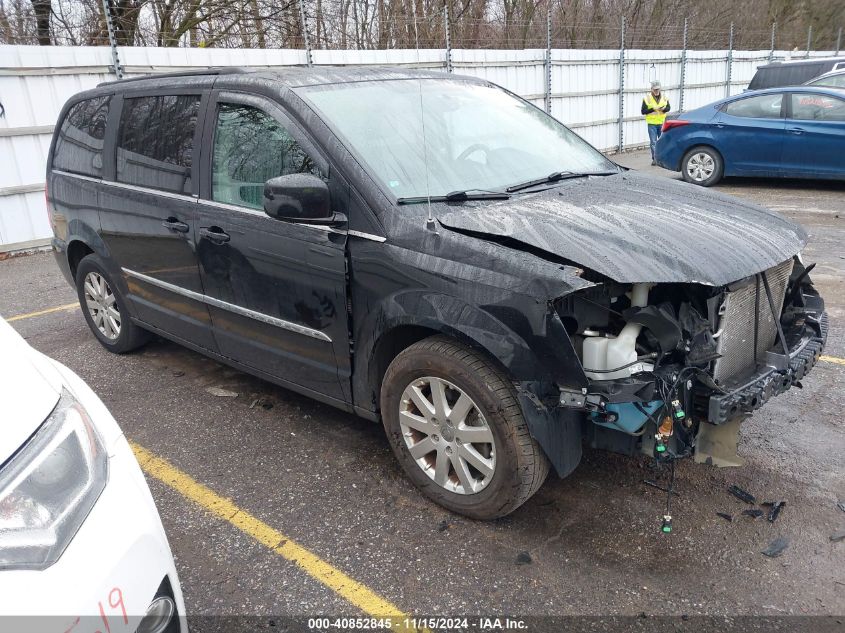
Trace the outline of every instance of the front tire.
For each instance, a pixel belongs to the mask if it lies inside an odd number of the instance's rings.
[[[507,515],[528,500],[540,487],[548,475],[549,463],[539,446],[530,435],[512,384],[502,372],[479,352],[446,338],[437,336],[419,342],[407,348],[394,359],[384,377],[381,394],[382,419],[393,451],[409,478],[426,496],[447,509],[475,519],[488,520]]]
[[[721,156],[715,149],[705,146],[693,147],[686,153],[682,161],[681,168],[683,179],[693,184],[708,187],[713,185],[720,181],[723,175],[724,164]]]
[[[78,296],[85,318],[92,332],[103,347],[114,353],[121,354],[134,350],[146,343],[149,338],[149,333],[134,324],[130,319],[124,298],[106,272],[102,259],[97,254],[89,254],[81,260],[77,268],[76,281]]]

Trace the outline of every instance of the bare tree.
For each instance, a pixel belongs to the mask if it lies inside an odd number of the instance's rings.
[[[50,33],[50,19],[52,12],[51,0],[31,0],[33,10],[35,17],[37,40],[39,45],[52,45]]]
[[[449,6],[453,48],[545,48],[547,3],[551,3],[553,46],[563,48],[617,48],[620,43],[620,17],[626,16],[626,46],[637,48],[678,48],[682,42],[684,17],[690,20],[689,45],[700,48],[721,48],[727,45],[727,32],[731,21],[735,24],[737,46],[748,48],[768,48],[771,22],[778,22],[777,48],[804,50],[808,26],[813,26],[813,45],[820,48],[833,47],[839,27],[845,25],[845,3],[841,0],[714,0],[704,3],[693,0],[303,0],[313,43],[320,48],[414,48],[442,48],[444,43],[444,2]],[[106,0],[119,46],[189,46],[299,48],[303,43],[298,0],[135,0]],[[107,40],[102,0],[0,0],[0,42],[71,45],[104,44]]]

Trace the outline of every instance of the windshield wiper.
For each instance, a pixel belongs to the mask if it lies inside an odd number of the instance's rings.
[[[398,198],[397,204],[411,204],[424,203],[429,201],[434,202],[461,202],[471,200],[502,200],[511,198],[508,192],[473,190],[457,190],[444,195],[407,197]]]
[[[545,177],[529,181],[508,187],[506,191],[511,193],[523,190],[534,186],[557,182],[563,180],[593,176],[605,176],[614,175],[620,172],[615,171],[613,172],[572,172],[567,171],[563,172],[554,172]]]

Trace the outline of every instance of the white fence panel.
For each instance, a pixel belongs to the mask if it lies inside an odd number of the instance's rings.
[[[6,113],[0,121],[0,252],[44,244],[50,233],[44,204],[43,189],[46,160],[53,127],[62,105],[73,94],[114,78],[109,47],[0,46],[0,98]],[[616,150],[619,143],[619,99],[620,75],[618,50],[551,50],[551,113],[601,150]],[[165,48],[120,47],[119,55],[126,76],[215,66],[278,67],[307,63],[307,56],[304,50]],[[675,112],[680,107],[681,50],[625,50],[622,136],[626,149],[648,144],[647,130],[640,112],[641,102],[654,78],[660,80]],[[547,65],[545,49],[519,50],[452,50],[453,72],[491,80],[544,108]],[[688,111],[726,96],[727,50],[687,51],[683,108]],[[313,50],[314,65],[398,65],[446,70],[446,51],[442,49],[413,50]],[[768,62],[770,51],[734,51],[730,95],[742,92],[760,64]],[[774,51],[774,60],[790,55],[786,51]],[[810,56],[828,56],[833,53],[815,50]]]

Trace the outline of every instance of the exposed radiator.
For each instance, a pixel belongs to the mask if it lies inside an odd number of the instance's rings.
[[[757,283],[756,278],[752,276],[745,285],[725,293],[725,299],[720,309],[721,316],[718,328],[721,332],[717,344],[717,352],[722,356],[714,362],[714,378],[722,384],[747,377],[756,370],[754,343],[755,338],[754,327],[755,303],[758,309],[756,358],[758,362],[764,362],[766,351],[772,347],[777,338],[777,325],[770,308],[762,280]],[[776,310],[779,316],[782,310],[787,285],[792,271],[793,260],[791,259],[766,271],[767,278]]]

